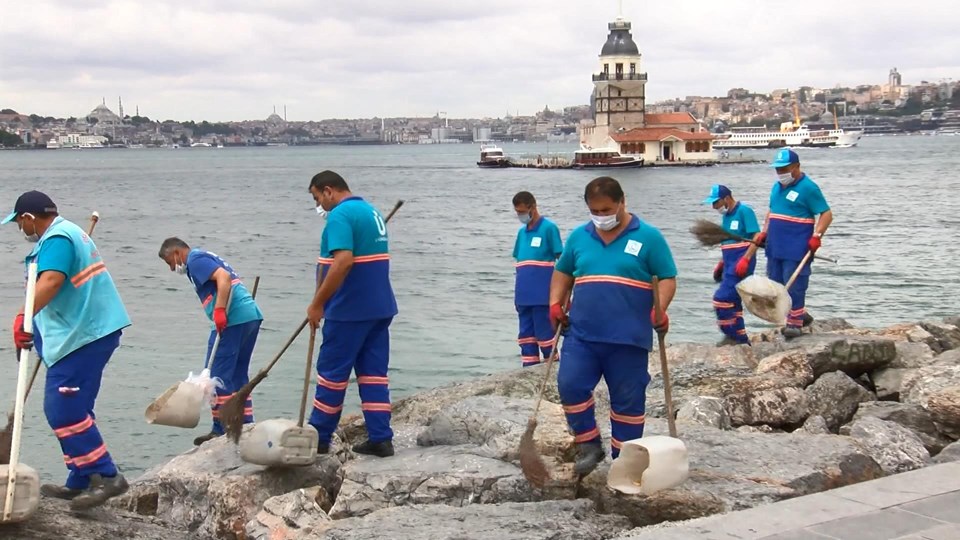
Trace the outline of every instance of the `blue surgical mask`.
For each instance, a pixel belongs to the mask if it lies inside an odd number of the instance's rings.
[[[591,219],[595,227],[603,231],[609,231],[616,227],[619,223],[618,219],[616,214],[604,216],[595,215],[591,214]]]
[[[517,216],[519,221],[523,224],[529,224],[531,221],[532,217],[530,212],[525,212],[527,213],[518,214]]]

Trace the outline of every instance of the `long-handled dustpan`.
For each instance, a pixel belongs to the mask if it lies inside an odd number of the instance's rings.
[[[623,442],[618,458],[614,460],[610,468],[607,479],[608,487],[626,494],[651,494],[663,489],[668,489],[682,484],[688,478],[689,472],[688,454],[685,445],[677,436],[672,398],[672,390],[667,359],[665,341],[665,331],[658,331],[658,344],[670,436],[650,436]],[[663,312],[659,299],[658,278],[654,275],[652,282],[655,317],[657,321],[662,320]]]
[[[785,285],[776,282],[766,277],[754,274],[746,278],[737,284],[736,288],[745,307],[754,315],[769,322],[782,326],[786,324],[786,319],[792,305],[792,301],[788,292],[810,259],[812,252],[808,251]]]

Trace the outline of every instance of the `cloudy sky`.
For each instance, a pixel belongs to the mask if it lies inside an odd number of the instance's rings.
[[[607,34],[606,24],[618,14],[617,0],[233,0],[143,1],[0,0],[0,107],[52,116],[83,116],[104,98],[114,110],[120,95],[129,114],[139,105],[141,114],[154,118],[226,120],[263,118],[286,104],[289,120],[385,116],[428,116],[442,110],[452,117],[485,117],[586,103],[591,90],[590,73],[599,69],[597,57]],[[888,69],[896,65],[907,83],[960,77],[960,33],[956,29],[956,7],[949,1],[851,0],[776,2],[766,0],[684,1],[623,0],[625,16],[633,22],[633,33],[643,55],[641,70],[649,72],[648,101],[688,95],[722,95],[737,85],[763,91],[781,87],[850,85],[885,82]]]

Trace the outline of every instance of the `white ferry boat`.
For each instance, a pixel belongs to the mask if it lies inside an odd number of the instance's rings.
[[[796,113],[794,121],[781,124],[779,131],[771,131],[761,127],[734,128],[727,132],[716,134],[713,141],[713,148],[720,150],[759,148],[804,147],[852,147],[856,145],[863,135],[863,131],[846,131],[835,124],[834,129],[819,129],[811,130],[806,123],[800,124],[799,117]]]
[[[506,158],[502,149],[495,145],[482,145],[481,148],[480,158],[477,162],[477,166],[483,168],[503,168],[511,166],[507,158]]]

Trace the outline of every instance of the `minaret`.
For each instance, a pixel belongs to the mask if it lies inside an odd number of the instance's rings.
[[[631,34],[631,23],[624,18],[622,14],[608,24],[609,34],[599,56],[600,72],[593,75],[594,91],[592,98],[596,136],[603,138],[620,130],[628,130],[644,126],[645,88],[648,74],[640,72],[641,62],[641,54]]]

